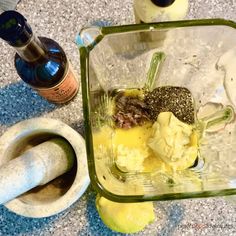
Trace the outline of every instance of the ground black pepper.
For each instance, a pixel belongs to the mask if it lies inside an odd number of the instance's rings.
[[[195,119],[194,118],[194,105],[193,98],[190,91],[186,88],[182,87],[166,86],[162,86],[164,87],[158,87],[153,90],[154,91],[149,92],[149,91],[145,93],[144,99],[144,103],[145,103],[148,109],[149,117],[152,121],[156,121],[157,117],[158,116],[160,112],[164,112],[168,111],[173,113],[179,120],[188,124],[193,124]]]

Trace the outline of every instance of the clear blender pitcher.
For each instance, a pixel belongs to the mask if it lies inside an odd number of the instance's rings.
[[[220,19],[211,20],[195,20],[107,27],[96,27],[84,28],[76,39],[80,49],[81,73],[84,119],[88,163],[91,181],[95,189],[102,195],[111,200],[121,202],[130,202],[192,198],[228,195],[236,194],[236,130],[234,116],[234,111],[236,104],[236,72],[234,68],[236,63],[236,23]],[[114,97],[121,91],[139,91],[145,88],[151,90],[170,86],[187,89],[191,95],[193,108],[194,126],[199,132],[198,152],[196,160],[187,168],[183,170],[171,171],[162,163],[158,162],[155,158],[150,158],[147,169],[128,171],[118,167],[116,160],[117,152],[115,145],[116,131],[114,124]],[[124,133],[119,142],[124,146],[129,142],[128,133]]]

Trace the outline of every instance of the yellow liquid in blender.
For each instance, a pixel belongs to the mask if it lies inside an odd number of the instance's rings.
[[[102,149],[108,149],[112,147],[114,149],[120,145],[124,146],[131,149],[143,150],[148,149],[148,155],[143,162],[144,172],[151,172],[157,169],[163,169],[166,165],[159,157],[155,156],[151,149],[147,145],[148,140],[152,134],[152,123],[146,123],[145,125],[133,127],[129,129],[116,128],[114,131],[110,127],[106,126],[101,127],[100,131],[93,134],[93,139],[95,151],[99,147]]]
[[[108,125],[100,126],[100,131],[93,134],[94,146],[100,158],[101,156],[98,152],[102,152],[102,155],[108,155],[115,162],[120,153],[117,152],[117,148],[121,150],[123,156],[122,163],[126,162],[126,156],[129,163],[129,158],[133,159],[133,163],[135,163],[134,160],[141,161],[143,159],[141,172],[152,172],[156,170],[160,170],[171,171],[171,166],[167,163],[152,150],[148,144],[150,140],[150,138],[154,136],[153,122],[146,120],[141,124],[134,126],[130,128],[117,128],[114,124],[110,126]],[[116,91],[113,94],[115,95],[110,101],[107,105],[107,110],[110,110],[109,114],[113,114],[115,107],[114,98],[123,92],[123,96],[132,97],[139,97],[141,101],[144,95],[142,90],[136,89],[126,89],[128,90]],[[190,146],[197,146],[197,141],[194,137],[197,135],[192,135],[190,139]],[[189,168],[196,158],[192,157],[189,162]],[[134,155],[136,155],[136,159],[135,159]],[[111,150],[113,151],[106,151]],[[96,152],[95,157],[96,159]]]

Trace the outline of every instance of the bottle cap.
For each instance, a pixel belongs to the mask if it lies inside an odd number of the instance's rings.
[[[0,16],[0,38],[8,42],[11,46],[18,47],[25,45],[31,37],[33,33],[31,28],[27,22],[27,20],[19,13],[15,11],[4,11]]]
[[[174,0],[151,0],[154,4],[160,7],[167,7],[174,3],[176,1]]]

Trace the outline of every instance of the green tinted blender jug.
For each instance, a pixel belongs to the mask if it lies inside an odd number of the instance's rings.
[[[234,116],[234,111],[236,104],[236,72],[235,68],[236,60],[236,26],[234,22],[218,19],[212,20],[196,20],[121,26],[107,27],[92,27],[83,29],[77,39],[80,50],[83,105],[85,124],[87,155],[91,182],[96,190],[110,200],[122,202],[132,202],[218,196],[236,194],[236,130]],[[137,107],[144,108],[145,97],[152,95],[152,101],[162,113],[158,115],[159,122],[148,122],[149,110],[141,115],[144,119],[138,122],[123,111],[135,103],[134,112]],[[167,156],[161,156],[160,152],[167,149],[176,154],[169,163]],[[162,134],[166,132],[165,136],[155,139],[158,132]],[[131,127],[126,118],[130,120],[137,125]],[[162,122],[170,126],[161,127]],[[191,117],[192,121],[188,122],[187,117]],[[118,117],[117,109],[121,109]],[[136,118],[141,114],[137,111]],[[189,131],[192,136],[186,136]],[[186,155],[182,159],[183,151]],[[184,136],[181,127],[185,130]],[[182,121],[177,119],[182,116]],[[161,101],[161,105],[156,101]]]

